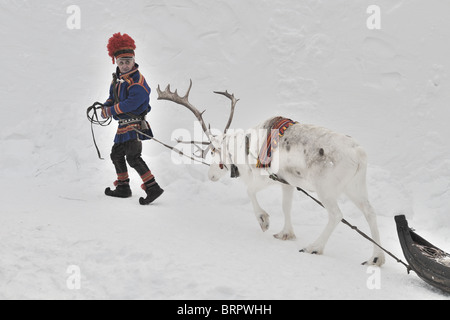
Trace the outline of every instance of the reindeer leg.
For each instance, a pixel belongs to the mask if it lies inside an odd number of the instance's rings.
[[[364,166],[362,169],[358,171],[355,177],[355,183],[349,185],[349,186],[345,191],[345,193],[349,198],[363,213],[369,225],[371,233],[372,238],[377,244],[381,245],[379,232],[378,228],[376,215],[368,199],[368,196],[366,180],[366,171]],[[374,244],[373,249],[373,254],[371,258],[361,264],[365,265],[373,265],[380,266],[385,263],[385,257],[384,253],[381,248]]]
[[[377,224],[377,219],[375,214],[369,202],[368,201],[362,205],[361,208],[368,223],[371,231],[372,238],[377,244],[381,245],[378,227]],[[383,251],[376,245],[374,245],[373,250],[373,254],[371,258],[363,263],[363,265],[373,265],[380,266],[385,263],[385,256]]]
[[[376,215],[374,211],[367,198],[363,198],[359,199],[353,194],[347,192],[347,194],[354,204],[363,212],[366,219],[369,225],[371,232],[372,239],[378,244],[381,245],[379,232],[377,224],[377,220]],[[380,266],[385,263],[385,256],[383,251],[378,246],[374,244],[373,249],[373,254],[371,258],[361,264],[365,265],[373,265]]]
[[[282,205],[284,216],[284,226],[282,230],[278,233],[273,235],[276,238],[282,240],[295,240],[296,238],[293,228],[291,220],[291,214],[292,202],[294,187],[287,185],[282,185],[282,193],[283,197],[282,201]]]
[[[270,225],[269,216],[260,206],[257,200],[256,195],[256,193],[260,190],[254,189],[256,188],[249,187],[247,190],[248,195],[252,203],[255,215],[260,226],[263,232],[267,231]]]
[[[339,208],[336,199],[330,199],[324,201],[321,199],[324,206],[328,212],[329,218],[327,225],[317,240],[310,245],[299,251],[301,252],[305,252],[313,254],[322,254],[325,246],[329,238],[342,218],[343,217],[342,213]]]

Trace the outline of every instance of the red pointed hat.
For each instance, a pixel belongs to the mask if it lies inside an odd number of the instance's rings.
[[[134,57],[135,54],[134,51],[136,48],[135,41],[127,34],[123,34],[123,36],[120,32],[114,34],[109,40],[107,46],[109,56],[112,58],[113,64],[115,63],[115,59],[123,57]]]

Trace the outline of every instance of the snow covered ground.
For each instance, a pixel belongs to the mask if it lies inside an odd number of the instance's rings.
[[[406,214],[409,222],[423,237],[450,253],[450,129],[448,125],[450,93],[450,25],[448,18],[450,3],[439,0],[341,0],[337,1],[287,0],[242,0],[54,1],[0,0],[0,23],[2,75],[0,79],[2,122],[0,129],[0,174],[2,178],[0,226],[0,299],[414,299],[450,299],[390,258],[379,271],[359,265],[371,255],[371,244],[343,224],[339,225],[322,256],[302,254],[297,251],[315,240],[327,221],[327,213],[300,193],[294,199],[293,221],[298,240],[283,242],[271,237],[283,227],[278,187],[260,193],[261,204],[271,215],[271,230],[262,234],[243,186],[238,180],[225,179],[215,183],[206,180],[206,167],[199,164],[176,164],[170,152],[154,142],[144,142],[144,157],[166,193],[151,206],[140,206],[137,199],[143,195],[138,175],[130,170],[134,197],[127,199],[109,199],[102,193],[115,179],[114,169],[108,158],[116,125],[94,130],[104,161],[97,159],[85,111],[95,101],[105,101],[114,67],[106,52],[107,39],[115,32],[129,33],[137,43],[136,57],[142,71],[153,90],[151,97],[152,110],[148,119],[157,138],[168,143],[178,129],[194,131],[193,115],[174,104],[156,100],[156,86],[168,84],[185,91],[191,78],[194,82],[190,102],[206,110],[205,117],[213,127],[223,128],[228,116],[229,102],[211,92],[227,89],[239,98],[232,128],[249,128],[271,116],[283,115],[301,122],[318,124],[354,136],[369,154],[368,184],[371,201],[377,212],[383,246],[403,259],[393,217],[399,213]],[[341,204],[346,219],[368,233],[368,226],[356,208],[344,198]],[[381,30],[371,30],[365,25],[371,14],[366,11],[371,4],[381,8]],[[73,4],[80,8],[80,28],[70,29],[73,11],[67,9]]]

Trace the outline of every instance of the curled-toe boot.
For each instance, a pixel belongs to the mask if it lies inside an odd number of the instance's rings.
[[[142,187],[145,191],[147,195],[146,198],[141,197],[139,200],[140,205],[145,205],[149,204],[158,198],[165,191],[155,182],[154,178],[148,182],[142,185]]]
[[[129,179],[121,181],[122,180],[117,180],[113,183],[116,187],[116,189],[115,190],[111,190],[108,186],[105,190],[105,194],[108,196],[123,198],[127,198],[132,196],[131,187],[130,189],[129,183]]]

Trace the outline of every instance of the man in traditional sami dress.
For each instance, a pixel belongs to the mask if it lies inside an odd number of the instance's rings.
[[[112,117],[119,123],[111,153],[111,158],[117,174],[117,179],[114,183],[116,189],[112,191],[109,187],[105,189],[105,195],[123,198],[131,197],[132,193],[129,183],[130,181],[128,173],[127,164],[136,170],[143,181],[142,188],[146,193],[146,198],[141,197],[138,202],[143,205],[151,203],[165,191],[158,185],[153,174],[141,156],[142,150],[142,140],[147,140],[153,137],[152,131],[145,117],[151,108],[149,104],[151,90],[144,77],[138,69],[138,65],[135,61],[135,41],[127,34],[115,33],[109,40],[107,47],[109,55],[117,66],[110,89],[109,97],[102,107],[102,117],[106,119]]]

